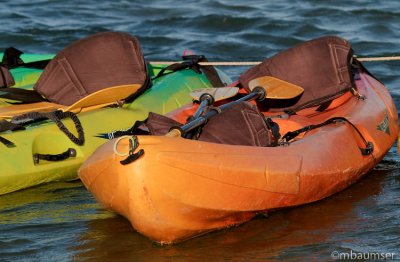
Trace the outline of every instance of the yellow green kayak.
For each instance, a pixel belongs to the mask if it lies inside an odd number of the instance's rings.
[[[185,69],[158,78],[153,81],[153,86],[130,104],[125,104],[121,107],[106,107],[78,114],[84,133],[85,141],[83,145],[79,146],[60,130],[55,123],[47,120],[33,123],[27,126],[25,130],[0,133],[0,137],[12,142],[15,146],[10,148],[0,142],[0,156],[2,160],[0,178],[0,194],[4,194],[44,183],[55,181],[67,181],[77,179],[77,170],[86,158],[90,156],[93,151],[107,140],[98,135],[105,134],[118,130],[128,129],[138,120],[145,120],[150,111],[164,114],[192,101],[189,92],[198,89],[212,87],[205,74],[196,72],[190,69]],[[11,71],[15,79],[16,87],[31,88],[41,73],[39,69],[17,68]],[[61,121],[71,133],[77,136],[74,123],[70,118]],[[150,76],[155,75],[165,66],[161,65],[150,65],[149,70]],[[46,59],[52,56],[38,57],[30,57],[25,55],[24,61]],[[225,83],[231,81],[226,75],[219,71],[217,71]],[[0,106],[8,105],[2,99]],[[44,160],[37,156],[50,156]]]

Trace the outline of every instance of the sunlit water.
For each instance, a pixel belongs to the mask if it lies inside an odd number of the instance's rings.
[[[269,217],[259,217],[239,227],[216,232],[173,246],[158,246],[134,231],[125,219],[102,209],[79,182],[50,184],[5,195],[0,197],[0,261],[28,260],[49,261],[90,260],[173,261],[213,261],[217,260],[256,261],[279,259],[295,261],[332,260],[331,252],[373,252],[396,253],[400,260],[400,159],[394,146],[374,171],[348,189],[327,199],[313,204],[272,213]],[[389,1],[250,1],[142,1],[76,1],[15,0],[0,2],[0,30],[2,37],[0,48],[14,46],[28,53],[56,53],[71,42],[94,33],[109,30],[124,31],[139,37],[147,60],[177,60],[186,48],[205,55],[212,61],[259,61],[299,42],[329,34],[338,35],[350,41],[358,56],[377,56],[400,55],[400,1],[395,0]],[[371,62],[365,64],[389,89],[398,107],[400,103],[400,62]],[[222,69],[234,78],[238,77],[247,67],[230,67]]]

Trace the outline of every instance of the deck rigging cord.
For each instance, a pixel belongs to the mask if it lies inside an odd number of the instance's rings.
[[[261,61],[237,61],[227,62],[229,61],[223,62],[218,62],[215,61],[211,62],[199,62],[200,65],[205,65],[210,66],[208,65],[217,66],[252,66],[257,65],[261,63]],[[367,62],[388,61],[400,61],[400,56],[392,56],[372,57],[359,57],[355,56],[359,61],[363,62]],[[176,61],[150,61],[150,64],[160,64],[167,65],[176,63]]]

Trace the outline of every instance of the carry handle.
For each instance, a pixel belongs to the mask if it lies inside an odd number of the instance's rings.
[[[75,149],[73,148],[68,148],[66,151],[59,154],[43,154],[37,153],[33,154],[33,161],[35,165],[39,164],[40,160],[44,160],[53,162],[62,161],[72,157],[76,157],[77,153]]]

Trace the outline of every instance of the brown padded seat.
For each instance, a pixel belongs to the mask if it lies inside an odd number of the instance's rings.
[[[305,91],[298,101],[290,101],[279,108],[271,108],[270,111],[275,111],[290,110],[313,101],[324,100],[320,98],[332,98],[344,93],[354,86],[351,65],[353,57],[353,52],[349,43],[344,39],[334,36],[326,36],[302,43],[285,51],[279,53],[265,60],[260,64],[247,70],[240,78],[239,81],[242,86],[248,89],[248,84],[250,80],[263,76],[272,76],[303,87]]]
[[[45,68],[42,74],[33,89],[51,102],[64,105],[71,105],[88,95],[97,91],[110,87],[124,85],[140,84],[143,88],[139,89],[139,92],[148,87],[149,78],[147,74],[146,65],[144,58],[138,39],[126,33],[114,32],[105,32],[95,34],[75,42],[68,46],[56,55]]]

